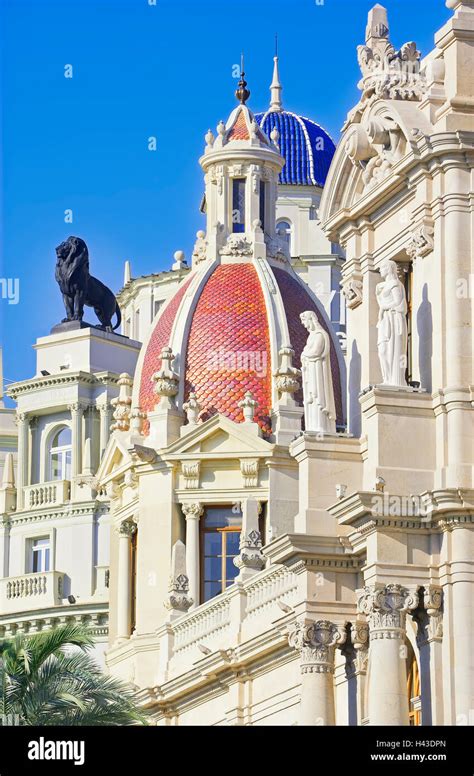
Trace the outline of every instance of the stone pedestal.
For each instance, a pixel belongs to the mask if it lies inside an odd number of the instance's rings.
[[[367,437],[367,460],[365,460],[363,490],[371,490],[379,475],[387,482],[387,490],[392,493],[418,493],[433,488],[433,473],[436,468],[436,447],[435,420],[433,412],[431,395],[421,392],[376,386],[367,390],[360,398],[362,414],[362,434]],[[423,440],[423,444],[405,444],[402,440]]]
[[[114,333],[109,333],[93,327],[86,327],[63,331],[39,338],[34,346],[37,353],[37,375],[46,370],[50,375],[64,374],[71,371],[96,372],[110,372],[118,374],[124,372],[134,375],[137,358],[141,347],[141,343]]]

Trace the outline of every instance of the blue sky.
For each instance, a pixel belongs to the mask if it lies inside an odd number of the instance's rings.
[[[20,301],[16,306],[0,300],[0,336],[4,351],[4,376],[9,380],[25,379],[35,373],[35,358],[31,345],[63,317],[63,307],[54,278],[55,246],[72,233],[83,238],[90,248],[91,272],[117,291],[122,284],[124,259],[131,259],[133,276],[171,268],[173,251],[183,249],[189,257],[196,230],[204,226],[198,207],[204,189],[198,160],[203,150],[205,131],[227,117],[235,103],[233,69],[245,50],[246,75],[251,93],[249,105],[255,112],[268,106],[275,32],[278,32],[284,107],[317,120],[337,140],[345,115],[358,99],[356,46],[364,41],[366,18],[374,0],[240,0],[236,3],[213,0],[143,0],[0,0],[1,86],[1,277],[19,279]],[[443,0],[387,0],[392,42],[397,46],[414,39],[424,56],[433,46],[433,35],[451,15]],[[148,151],[148,137],[157,137],[157,151]],[[64,223],[64,212],[72,208],[73,224]],[[73,65],[73,78],[65,78],[65,65]]]

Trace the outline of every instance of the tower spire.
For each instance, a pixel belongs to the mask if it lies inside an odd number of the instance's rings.
[[[240,79],[238,84],[238,88],[235,93],[236,98],[240,103],[244,105],[250,96],[250,92],[247,88],[247,83],[244,78],[245,74],[244,69],[244,55],[242,51],[241,56],[241,66]]]
[[[275,52],[274,61],[273,78],[270,87],[271,96],[270,107],[270,112],[281,112],[283,109],[282,98],[281,100],[282,86],[280,81],[279,72],[278,43],[278,38],[275,34]]]

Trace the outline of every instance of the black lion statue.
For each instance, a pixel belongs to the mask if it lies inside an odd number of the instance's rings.
[[[118,328],[121,322],[121,313],[115,296],[111,290],[96,278],[90,275],[89,268],[89,257],[87,245],[81,238],[71,236],[56,248],[57,259],[55,273],[55,277],[62,294],[67,316],[62,322],[75,321],[82,321],[84,305],[92,307],[101,325],[98,328],[111,332]],[[115,313],[117,317],[116,325],[112,328],[112,318]]]

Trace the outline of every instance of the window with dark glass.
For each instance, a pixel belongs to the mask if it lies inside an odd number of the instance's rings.
[[[265,211],[266,189],[266,185],[264,181],[260,181],[259,198],[259,217],[261,224],[262,230],[265,230]]]
[[[235,505],[207,507],[201,521],[202,531],[201,535],[202,581],[202,600],[206,601],[221,593],[232,584],[239,571],[234,565],[233,560],[239,553],[240,534],[242,525],[242,518],[241,511]]]
[[[232,184],[232,230],[234,233],[245,232],[245,179],[233,179]]]

